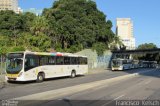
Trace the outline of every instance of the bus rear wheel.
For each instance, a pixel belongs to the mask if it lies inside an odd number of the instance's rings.
[[[44,74],[43,73],[39,73],[37,77],[37,82],[39,83],[44,81]]]
[[[75,78],[76,77],[76,73],[77,72],[73,71],[71,73],[71,78]]]

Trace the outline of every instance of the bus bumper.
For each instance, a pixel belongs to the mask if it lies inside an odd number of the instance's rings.
[[[112,71],[115,71],[122,70],[124,69],[120,67],[118,68],[112,68]]]
[[[5,76],[5,80],[8,81],[27,81],[22,77],[12,78]]]

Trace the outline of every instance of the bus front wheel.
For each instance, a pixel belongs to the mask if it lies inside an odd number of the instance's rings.
[[[38,83],[43,82],[44,78],[44,74],[43,73],[39,73],[37,77],[37,81]]]
[[[71,73],[71,78],[75,78],[76,77],[76,73],[77,72],[73,71]]]

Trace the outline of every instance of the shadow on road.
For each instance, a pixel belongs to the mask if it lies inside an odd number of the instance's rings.
[[[23,81],[25,82],[21,81],[8,81],[8,83],[13,84],[29,84],[38,83],[36,80],[34,81]],[[48,78],[43,81],[48,82],[46,81],[50,82],[49,81],[57,80],[61,80],[69,78],[73,79],[75,79],[68,76],[66,77],[62,77],[52,78]],[[76,78],[79,77],[84,77],[84,75],[77,75]]]
[[[139,69],[122,70],[122,71],[112,71],[113,73],[119,73],[119,72],[122,72],[122,73],[133,74],[133,73],[139,73],[139,75],[142,75],[142,76],[151,76],[151,77],[157,77],[157,78],[160,78],[160,68],[157,68],[157,69],[156,68],[139,68]],[[111,71],[111,70],[110,71]]]

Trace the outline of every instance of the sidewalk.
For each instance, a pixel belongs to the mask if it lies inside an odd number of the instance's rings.
[[[3,75],[0,75],[0,87],[1,89],[4,85],[5,83],[5,74],[1,74]]]
[[[88,74],[93,74],[106,72],[110,71],[110,69],[96,68],[98,69],[89,69]]]

